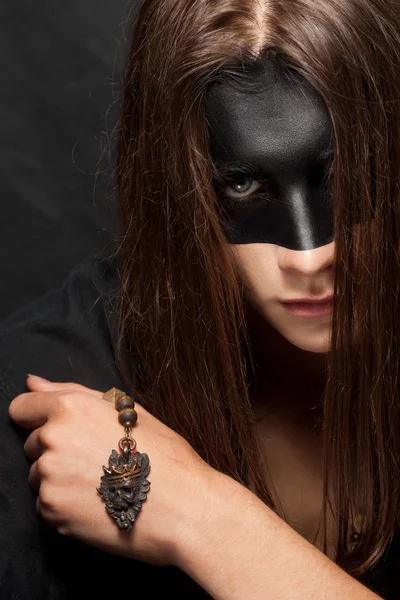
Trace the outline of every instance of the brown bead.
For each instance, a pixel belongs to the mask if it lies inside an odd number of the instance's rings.
[[[120,424],[123,425],[127,422],[130,422],[132,426],[136,423],[137,419],[137,414],[135,410],[130,408],[128,408],[120,412],[118,419]]]
[[[115,401],[115,407],[118,412],[119,412],[127,408],[134,408],[135,404],[134,400],[130,397],[129,396],[125,396],[125,397],[120,398]]]

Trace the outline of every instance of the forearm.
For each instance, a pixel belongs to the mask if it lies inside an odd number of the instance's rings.
[[[378,596],[350,576],[289,526],[247,489],[232,479],[219,474],[211,493],[210,504],[195,527],[186,529],[181,546],[178,566],[197,582],[216,600],[327,600],[378,600]]]

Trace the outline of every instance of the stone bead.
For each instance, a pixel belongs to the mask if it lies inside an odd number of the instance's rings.
[[[132,426],[136,423],[137,419],[137,414],[135,410],[131,408],[127,408],[120,412],[120,413],[118,418],[121,425],[123,425],[127,422],[130,422]]]
[[[115,407],[118,412],[128,408],[134,409],[135,403],[133,399],[127,396],[117,399],[115,402]]]

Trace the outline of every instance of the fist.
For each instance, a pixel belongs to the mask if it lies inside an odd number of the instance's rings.
[[[55,383],[29,377],[27,384],[31,391],[17,396],[9,406],[9,415],[16,423],[30,432],[23,448],[31,464],[28,483],[37,495],[37,510],[39,515],[62,534],[75,538],[106,551],[159,565],[178,564],[178,558],[185,540],[201,525],[203,515],[209,510],[212,482],[217,472],[202,459],[184,438],[154,417],[135,401],[138,419],[130,435],[136,440],[136,451],[149,455],[150,471],[146,479],[152,483],[130,532],[118,528],[116,523],[107,512],[99,491],[104,466],[108,467],[111,450],[118,450],[118,442],[125,434],[113,405],[103,399],[103,393],[74,383]]]

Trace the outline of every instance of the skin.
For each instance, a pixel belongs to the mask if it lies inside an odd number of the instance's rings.
[[[269,386],[254,403],[255,410],[260,407],[259,434],[266,443],[266,459],[284,505],[289,525],[279,518],[248,489],[208,466],[184,439],[136,404],[139,418],[134,430],[138,450],[148,453],[151,461],[150,492],[129,536],[120,533],[106,513],[96,490],[101,473],[100,467],[122,434],[113,408],[101,398],[101,392],[71,383],[42,382],[29,377],[27,384],[30,391],[15,398],[10,406],[10,418],[30,432],[24,449],[32,464],[28,482],[37,495],[37,513],[64,535],[75,537],[104,550],[161,565],[175,564],[193,578],[217,600],[252,599],[321,598],[364,600],[378,597],[345,573],[308,541],[312,536],[320,502],[318,436],[311,435],[314,424],[309,415],[321,393],[326,355],[329,351],[330,317],[303,320],[288,313],[280,304],[281,300],[302,296],[321,297],[333,292],[334,241],[325,235],[329,230],[329,214],[326,220],[301,218],[289,232],[280,229],[278,244],[267,239],[254,241],[242,237],[231,247],[249,290],[248,318],[260,368],[268,376]],[[290,199],[313,206],[328,193],[321,187],[310,189],[303,181],[319,180],[309,176],[314,154],[329,153],[330,133],[325,107],[309,87],[294,95],[277,84],[268,89],[274,100],[269,111],[252,132],[250,119],[242,134],[251,131],[250,138],[232,146],[250,153],[243,160],[269,165],[269,175],[289,211]],[[305,117],[298,128],[290,117],[290,102],[286,106],[281,93],[294,104]],[[297,506],[287,502],[287,497],[302,497],[306,504]],[[304,216],[321,214],[317,210],[293,211]],[[236,220],[238,236],[242,225],[251,223],[251,219]],[[251,148],[258,135],[263,139],[253,153]],[[266,238],[275,233],[265,221]],[[270,134],[279,127],[279,136]]]
[[[377,600],[378,596],[356,581],[300,536],[249,490],[231,478],[209,467],[184,439],[137,404],[138,419],[134,432],[138,450],[147,452],[151,460],[150,482],[151,490],[130,534],[120,532],[107,514],[96,490],[101,473],[101,468],[123,431],[116,418],[115,408],[102,399],[102,393],[73,383],[58,383],[29,377],[27,383],[29,392],[18,396],[10,403],[9,416],[19,425],[30,431],[25,443],[25,453],[32,463],[29,475],[29,484],[36,493],[38,515],[64,535],[75,538],[108,552],[134,558],[157,565],[174,564],[196,581],[216,600],[241,600],[248,597],[256,600],[297,598],[343,600]]]
[[[116,409],[102,398],[102,392],[73,383],[57,383],[30,376],[27,381],[28,392],[18,396],[10,403],[9,416],[29,433],[23,448],[31,464],[28,483],[37,495],[37,513],[62,534],[79,539],[100,549],[158,565],[175,564],[177,548],[181,546],[181,536],[186,536],[187,528],[200,526],[203,505],[209,501],[209,482],[217,472],[200,457],[185,439],[147,412],[138,402],[134,404],[139,418],[132,434],[137,443],[137,451],[149,453],[151,469],[148,478],[151,484],[147,499],[137,517],[131,535],[120,531],[105,509],[105,505],[96,489],[100,484],[102,465],[108,465],[108,457],[125,433],[118,421]]]
[[[326,380],[326,361],[330,348],[331,316],[308,318],[294,316],[281,302],[298,298],[318,299],[333,295],[334,281],[333,271],[335,250],[331,180],[328,175],[332,161],[332,131],[329,113],[321,96],[305,79],[294,73],[289,79],[279,65],[268,62],[261,65],[261,88],[255,91],[225,79],[209,86],[206,108],[217,196],[223,211],[222,223],[248,290],[248,322],[259,371],[263,382],[251,399],[258,423],[257,430],[273,496],[283,507],[287,520],[295,530],[311,541],[316,535],[322,501],[322,468],[321,401]]]
[[[333,268],[335,251],[331,181],[328,176],[332,160],[332,131],[328,110],[320,95],[305,79],[294,72],[289,80],[279,66],[266,62],[262,67],[262,88],[258,91],[247,91],[245,86],[239,86],[228,79],[212,84],[207,92],[206,109],[212,157],[216,176],[216,191],[226,222],[234,231],[226,234],[247,286],[250,304],[249,323],[260,369],[271,386],[281,390],[291,384],[296,395],[295,413],[306,404],[314,405],[323,387],[326,359],[330,346],[331,317],[305,318],[294,316],[280,303],[284,300],[300,298],[319,299],[333,294]],[[287,376],[287,363],[290,362],[290,383]],[[244,166],[250,175],[240,172]]]
[[[205,102],[213,167],[220,205],[226,214],[222,222],[229,225],[225,232],[229,242],[236,244],[268,243],[298,251],[314,249],[330,243],[334,239],[332,193],[329,168],[333,155],[330,117],[322,98],[303,77],[268,60],[262,63],[258,73],[253,69],[240,84],[231,78],[209,84]]]
[[[74,537],[106,551],[133,557],[158,565],[175,564],[194,579],[217,600],[262,599],[269,597],[281,600],[289,598],[369,600],[378,597],[344,572],[289,526],[245,487],[207,465],[184,439],[137,404],[138,420],[133,432],[139,451],[149,453],[151,490],[129,536],[119,531],[107,515],[96,491],[101,473],[101,462],[105,463],[123,431],[117,420],[114,408],[102,399],[102,393],[74,383],[56,383],[29,377],[27,384],[29,392],[16,397],[9,407],[10,418],[30,432],[23,447],[32,464],[28,482],[36,493],[38,514],[64,535]],[[324,355],[329,351],[329,318],[309,323],[295,320],[279,308],[279,300],[306,295],[322,296],[332,291],[332,269],[334,242],[321,243],[327,223],[318,230],[318,220],[302,219],[288,237],[280,236],[279,245],[267,241],[235,244],[233,248],[248,284],[251,301],[249,317],[260,362],[273,367],[277,382],[283,383],[288,358],[294,379],[318,390]],[[296,162],[289,150],[292,144],[300,154],[315,151],[318,128],[312,127],[312,119],[305,118],[297,139],[286,120],[289,107],[281,113],[270,111],[269,118],[262,121],[263,141],[271,140],[268,127],[277,126],[279,116],[281,131],[280,163],[271,174],[286,192],[295,190],[297,178],[278,181],[279,177]],[[274,148],[264,143],[262,161],[277,155]],[[312,115],[317,115],[322,105],[304,100]],[[306,165],[294,167],[298,178],[304,176]],[[301,390],[298,386],[297,407],[303,406]],[[305,193],[303,207],[307,200],[307,185],[298,187]],[[279,106],[279,94],[271,105]],[[299,201],[300,194],[290,196]],[[272,95],[278,90],[272,85]]]

